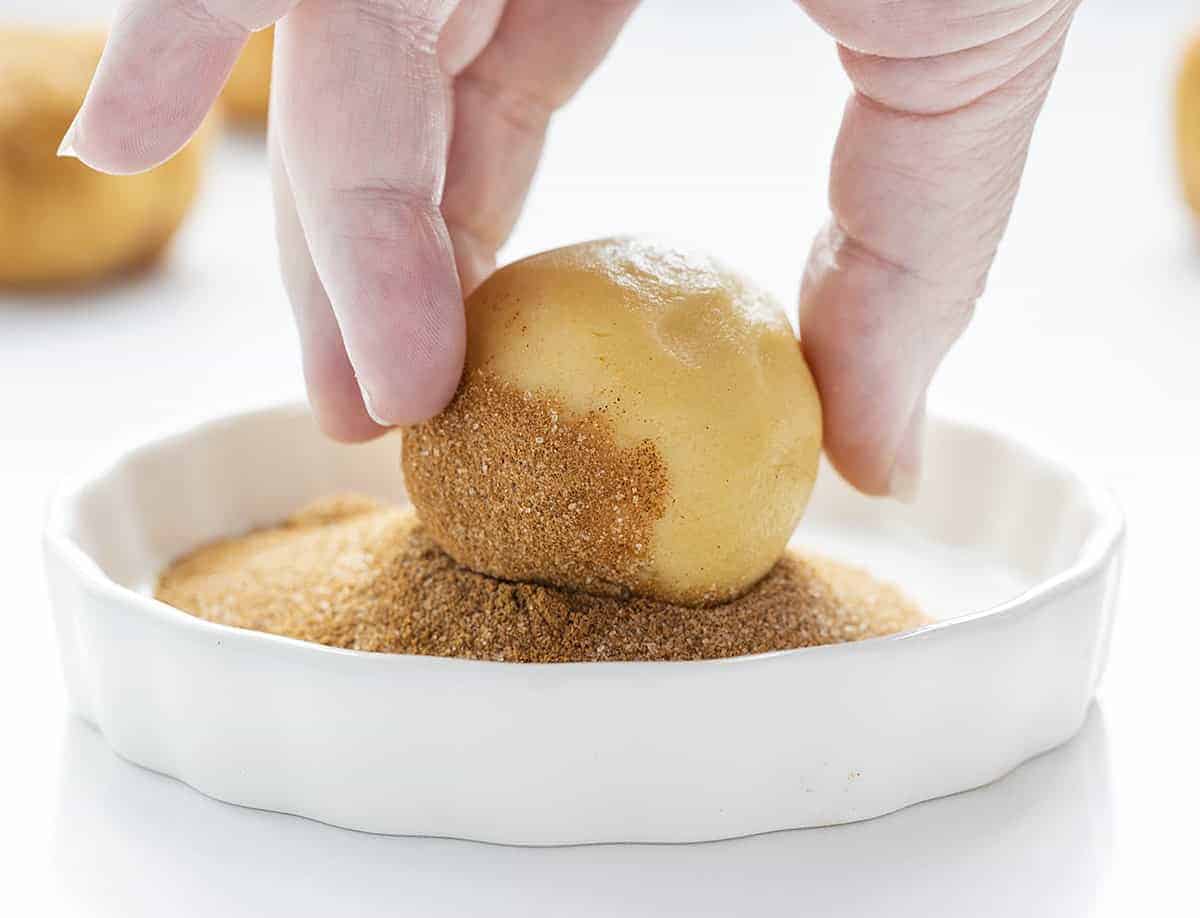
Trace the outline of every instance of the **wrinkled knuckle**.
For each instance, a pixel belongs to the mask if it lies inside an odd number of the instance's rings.
[[[1038,80],[1021,80],[1028,75],[1034,74],[1048,81],[1077,4],[1073,3],[1063,10],[1056,9],[1017,32],[967,50],[920,58],[893,58],[859,52],[843,46],[839,50],[844,69],[858,92],[877,104],[902,113],[920,115],[945,114],[966,107],[1007,86],[1021,86],[1032,96],[1042,89]]]
[[[991,257],[962,259],[935,272],[901,254],[888,252],[871,241],[867,235],[854,232],[835,218],[828,230],[828,244],[833,248],[835,262],[845,271],[866,270],[886,277],[889,289],[906,289],[922,303],[924,314],[936,327],[945,331],[951,338],[956,337],[965,329],[974,314],[975,306],[984,290]],[[858,328],[855,333],[864,334],[876,330],[872,328]],[[879,319],[868,316],[859,321],[873,321]]]
[[[981,46],[1017,32],[1056,9],[1074,8],[1079,0],[923,0],[800,0],[816,21],[842,44],[859,52],[890,58],[912,58],[936,56]]]
[[[435,217],[438,206],[436,196],[428,187],[383,180],[374,180],[334,186],[330,189],[329,205],[325,210],[332,234],[340,238],[357,243],[372,242],[391,244],[412,240]]]
[[[395,0],[357,0],[355,12],[360,24],[369,26],[387,40],[388,44],[406,47],[416,52],[432,55],[436,54],[438,38],[446,17],[445,3],[428,2],[416,3],[402,3]]]
[[[434,203],[429,187],[384,179],[357,182],[343,185],[335,184],[332,189],[333,194],[339,204],[371,207],[396,207],[414,209],[431,207]]]
[[[830,245],[836,261],[844,267],[863,265],[899,278],[932,284],[932,279],[924,278],[917,267],[908,263],[900,257],[890,254],[868,240],[865,234],[859,234],[835,218],[833,225],[827,230]]]

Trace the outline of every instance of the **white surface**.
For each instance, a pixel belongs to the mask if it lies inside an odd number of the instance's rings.
[[[357,490],[406,505],[394,436],[360,447],[337,446],[320,435],[303,404],[232,415],[138,443],[72,477],[51,503],[46,533],[47,574],[71,704],[126,759],[179,779],[218,799],[374,832],[531,844],[707,841],[785,829],[856,822],[988,783],[1077,733],[1085,717],[1107,649],[1120,562],[1121,517],[1106,489],[1001,434],[939,420],[928,427],[929,483],[913,505],[864,499],[834,476],[822,476],[805,515],[807,532],[832,535],[871,567],[876,540],[856,540],[860,532],[890,533],[894,554],[906,547],[918,560],[900,567],[916,596],[939,594],[934,561],[987,571],[980,585],[960,592],[944,621],[888,638],[714,661],[536,665],[348,652],[202,621],[159,603],[139,591],[173,559],[201,544],[261,527],[326,494]],[[1018,573],[1025,583],[1010,594],[986,592],[996,567]]]
[[[1185,30],[1199,14],[1193,0],[1086,2],[1037,137],[1014,220],[974,325],[935,384],[933,405],[1022,429],[1090,459],[1112,482],[1130,518],[1129,551],[1110,664],[1099,694],[1104,726],[992,787],[862,825],[682,848],[591,848],[532,853],[463,843],[362,837],[293,819],[234,810],[114,759],[92,732],[67,718],[36,543],[45,496],[56,477],[109,439],[174,417],[297,391],[294,344],[272,259],[266,180],[250,142],[223,149],[206,196],[166,267],[153,278],[78,302],[5,300],[0,308],[0,555],[7,598],[0,656],[0,714],[6,727],[4,896],[38,910],[88,914],[261,914],[277,903],[291,914],[318,913],[338,904],[362,912],[661,913],[795,912],[807,905],[826,914],[1185,915],[1194,903],[1194,822],[1200,809],[1200,756],[1194,734],[1199,620],[1195,572],[1200,385],[1200,246],[1179,202],[1171,167],[1167,113],[1170,73]],[[649,0],[607,65],[559,123],[511,255],[572,238],[641,229],[673,231],[742,264],[787,297],[794,289],[804,248],[824,215],[824,172],[844,89],[830,46],[782,0],[742,17],[689,3],[689,29],[679,29],[674,0]],[[619,123],[647,142],[608,143],[600,131]],[[4,7],[42,16],[48,3],[18,0]],[[720,112],[729,131],[711,130],[710,113]]]

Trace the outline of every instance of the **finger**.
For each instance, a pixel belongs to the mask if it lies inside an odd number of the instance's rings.
[[[978,49],[1006,36],[1013,35],[1054,8],[1063,6],[1062,0],[798,0],[801,6],[844,47],[895,59],[933,58],[964,50]]]
[[[436,54],[437,35],[454,5],[446,0],[305,0],[276,27],[277,137],[313,262],[331,303],[370,416],[384,424],[411,424],[438,412],[454,394],[465,350],[463,307],[449,237],[439,208],[449,130],[447,88]]]
[[[925,58],[887,57],[923,43],[903,32],[877,36],[861,23],[853,38],[861,44],[873,45],[884,53],[870,55],[841,48],[844,63],[856,90],[848,103],[832,162],[829,226],[816,238],[801,289],[801,341],[821,391],[825,415],[826,452],[847,480],[868,493],[908,496],[917,488],[926,388],[947,350],[966,325],[982,290],[1014,201],[1034,125],[1061,52],[1075,0],[1014,20],[1011,0],[973,0],[977,28],[968,37],[976,44]],[[873,1],[887,16],[900,17],[905,7],[930,6],[924,0]],[[928,41],[950,40],[949,48],[965,39],[960,31],[939,39],[937,15],[929,13],[922,28],[935,35]],[[831,0],[807,5],[834,8]]]
[[[577,90],[602,59],[637,3],[633,0],[597,2],[593,0],[509,0],[492,41],[454,81],[455,121],[442,209],[453,237],[464,288],[471,289],[493,270],[496,252],[513,229],[539,160],[549,119]]]
[[[327,435],[339,441],[352,442],[370,439],[386,431],[368,417],[330,302],[313,265],[295,207],[286,171],[273,136],[269,140],[270,160],[280,265],[286,291],[292,306],[301,346],[303,370],[310,403],[318,424]]]
[[[506,0],[461,0],[447,21],[438,39],[438,56],[443,71],[452,76],[457,75],[475,59],[495,34]]]
[[[180,149],[194,134],[215,101],[251,30],[265,27],[284,14],[295,0],[259,0],[253,4],[234,0],[128,0],[117,13],[96,72],[81,107],[60,146],[60,155],[74,155],[96,170],[119,174],[139,173],[160,164]]]

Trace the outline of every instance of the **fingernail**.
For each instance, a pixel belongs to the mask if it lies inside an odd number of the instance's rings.
[[[891,496],[905,503],[911,503],[916,499],[921,481],[923,446],[925,427],[925,403],[923,397],[914,410],[899,446],[889,478],[889,492]]]
[[[78,115],[72,121],[61,141],[57,151],[57,156],[64,158],[79,158],[74,145],[77,129],[77,123]]]
[[[369,417],[377,424],[384,427],[394,426],[381,417],[375,408],[370,394],[366,387],[360,383],[360,389],[365,409]]]

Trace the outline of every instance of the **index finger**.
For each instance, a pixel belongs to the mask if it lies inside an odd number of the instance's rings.
[[[294,191],[298,214],[318,273],[331,302],[368,410],[380,424],[405,424],[424,419],[442,408],[456,389],[465,350],[465,319],[450,241],[440,210],[450,125],[447,81],[436,58],[437,35],[456,4],[450,0],[306,0],[277,27],[274,105],[280,148]]]

